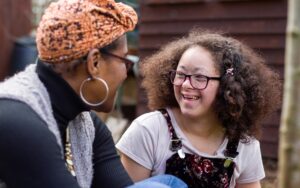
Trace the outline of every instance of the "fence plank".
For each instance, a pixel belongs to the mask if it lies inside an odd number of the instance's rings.
[[[197,27],[205,29],[216,30],[216,31],[221,30],[222,32],[236,34],[284,34],[286,27],[286,18],[272,18],[270,19],[251,19],[245,20],[241,19],[235,20],[202,20],[182,21],[178,21],[170,22],[172,21],[158,22],[147,22],[140,25],[140,31],[139,29],[140,34],[145,35],[154,35],[158,34],[163,35],[178,35],[186,32],[195,27]]]
[[[168,21],[198,20],[233,19],[247,19],[274,18],[285,18],[287,13],[286,14],[287,5],[286,1],[244,1],[246,2],[218,3],[207,3],[203,2],[195,3],[187,3],[178,5],[174,4],[161,5],[157,6],[141,6],[141,22],[151,22],[155,21],[159,22]]]
[[[234,37],[242,41],[253,48],[260,49],[281,49],[283,50],[285,46],[285,36],[282,34],[272,34],[264,35],[254,34],[252,35],[235,35]],[[160,35],[156,34],[158,35],[141,35],[140,38],[140,43],[139,47],[143,50],[148,49],[157,49],[168,42],[168,41],[176,39],[181,37],[184,35]]]

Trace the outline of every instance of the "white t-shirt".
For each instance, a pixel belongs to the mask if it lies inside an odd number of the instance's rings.
[[[147,113],[135,119],[117,144],[116,147],[123,153],[139,164],[150,170],[151,170],[151,176],[165,173],[166,167],[166,162],[174,153],[169,149],[170,139],[170,135],[165,117],[158,110],[153,112]],[[237,150],[239,154],[234,160],[236,166],[231,180],[230,187],[235,187],[236,183],[249,183],[259,181],[265,177],[261,154],[259,141],[253,138],[250,142],[246,144],[240,142]],[[178,125],[171,110],[167,109],[171,119],[172,124],[178,137],[182,139],[182,148],[184,152],[211,158],[225,158],[223,152],[226,148],[229,139],[224,139],[224,142],[220,146],[215,155],[210,155],[197,150],[194,148],[185,136]]]

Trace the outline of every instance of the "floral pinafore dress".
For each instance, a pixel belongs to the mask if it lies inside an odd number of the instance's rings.
[[[238,155],[237,149],[239,141],[237,140],[229,140],[224,153],[225,158],[211,158],[199,156],[194,154],[184,153],[182,149],[182,142],[177,136],[172,124],[170,117],[168,113],[165,109],[159,109],[166,119],[170,135],[171,135],[170,147],[169,148],[172,152],[176,152],[166,161],[166,174],[171,174],[178,177],[184,181],[191,188],[227,188],[230,186],[230,182],[235,166],[233,159]]]

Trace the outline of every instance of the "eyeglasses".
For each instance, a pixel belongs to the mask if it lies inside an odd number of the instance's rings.
[[[125,63],[126,68],[127,72],[132,69],[132,68],[134,64],[134,62],[124,57],[119,56],[115,54],[108,52],[109,51],[100,50],[100,52],[109,56],[116,58],[120,60],[124,63]]]
[[[174,71],[170,71],[170,79],[173,85],[177,86],[181,86],[188,77],[189,80],[191,85],[194,89],[198,89],[201,90],[206,88],[208,84],[209,80],[220,80],[220,77],[210,77],[203,75],[200,74],[188,75],[178,71],[172,70]]]

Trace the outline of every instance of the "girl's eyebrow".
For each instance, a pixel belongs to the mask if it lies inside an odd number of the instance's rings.
[[[206,69],[200,67],[196,67],[195,69],[194,67],[192,71],[195,72],[200,71],[198,70],[203,71],[204,71],[205,73]],[[188,70],[185,66],[181,65],[178,67],[181,68],[186,71]]]

